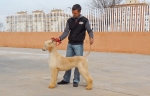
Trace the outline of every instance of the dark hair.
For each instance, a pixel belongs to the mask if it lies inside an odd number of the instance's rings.
[[[82,9],[80,5],[79,4],[75,4],[72,8],[72,10],[78,10],[78,12],[81,12],[81,8]]]

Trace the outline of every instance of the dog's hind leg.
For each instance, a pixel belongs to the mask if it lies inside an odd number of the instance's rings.
[[[55,69],[51,68],[51,78],[49,88],[54,88],[56,85],[58,75],[58,71],[59,72],[57,68],[53,68]]]
[[[88,71],[88,68],[84,67],[80,67],[78,68],[80,73],[86,81],[87,83],[86,90],[91,90],[92,88],[93,80]]]

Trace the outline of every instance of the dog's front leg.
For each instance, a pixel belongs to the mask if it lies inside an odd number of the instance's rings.
[[[51,68],[51,78],[49,88],[54,88],[56,85],[58,73],[58,69],[54,68]]]

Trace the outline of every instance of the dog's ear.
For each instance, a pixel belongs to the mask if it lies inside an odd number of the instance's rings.
[[[54,41],[50,42],[49,41],[48,45],[52,44],[53,42]]]
[[[52,46],[48,48],[48,51],[51,52],[53,48],[53,46]]]
[[[54,41],[55,40],[52,40],[52,44]]]
[[[52,42],[54,43],[52,44],[57,45],[57,42],[55,41]]]
[[[58,43],[54,40],[52,40],[52,43],[55,45]]]

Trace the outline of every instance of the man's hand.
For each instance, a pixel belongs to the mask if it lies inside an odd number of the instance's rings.
[[[91,46],[94,42],[94,39],[92,38],[90,38],[90,44]]]
[[[60,38],[55,38],[57,39],[61,41]]]

